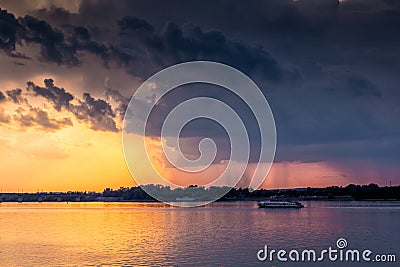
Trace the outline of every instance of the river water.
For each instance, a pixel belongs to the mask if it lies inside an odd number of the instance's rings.
[[[178,208],[167,206],[161,203],[28,203],[0,203],[0,266],[311,266],[365,266],[366,262],[358,262],[331,261],[326,257],[323,262],[296,262],[292,260],[281,262],[276,257],[271,260],[261,261],[257,258],[257,253],[267,245],[269,250],[309,250],[321,251],[330,247],[337,249],[336,241],[343,237],[347,242],[346,249],[371,250],[370,260],[375,255],[395,255],[397,263],[370,262],[367,266],[398,266],[400,259],[400,202],[304,202],[305,209],[259,209],[255,202],[220,202],[197,208]]]

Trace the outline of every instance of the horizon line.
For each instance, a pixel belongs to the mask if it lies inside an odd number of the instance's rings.
[[[69,190],[61,191],[53,190],[47,191],[43,190],[33,191],[23,191],[19,192],[19,190],[16,192],[9,191],[4,193],[1,188],[0,194],[29,194],[52,193],[85,193],[83,192],[90,193],[102,193],[106,190],[109,189],[113,191],[116,191],[123,188],[130,190],[129,189],[137,187],[141,188],[141,186],[137,185],[135,186],[121,186],[115,189],[108,187],[104,188],[103,191],[89,190]],[[387,185],[381,185],[377,183],[360,184],[350,183],[346,185],[331,185],[323,187],[312,187],[308,186],[302,187],[297,187],[275,188],[263,188],[255,189],[255,191],[262,190],[272,191],[279,190],[297,190],[310,188],[313,189],[320,189],[332,187],[346,187],[350,185],[361,186],[367,186],[372,184],[376,185],[380,188],[391,187],[396,187],[400,186],[400,184],[394,185],[393,184]],[[234,187],[231,189],[249,189],[249,187]],[[185,187],[186,188],[191,186],[202,187],[197,185],[190,185]],[[220,187],[225,187],[223,186],[217,186]]]

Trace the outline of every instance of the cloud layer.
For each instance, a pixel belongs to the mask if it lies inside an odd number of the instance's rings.
[[[400,6],[396,1],[380,0],[317,1],[313,0],[298,0],[249,1],[244,5],[238,1],[187,2],[177,1],[121,1],[117,4],[105,0],[83,1],[76,10],[67,6],[36,6],[28,1],[17,4],[6,0],[2,4],[10,10],[0,10],[0,47],[5,75],[14,75],[16,67],[21,78],[16,86],[2,85],[0,96],[0,123],[7,125],[14,122],[53,131],[70,126],[74,122],[82,123],[94,130],[117,132],[132,91],[126,77],[140,82],[165,67],[188,60],[212,60],[232,65],[249,75],[262,89],[274,112],[278,135],[277,161],[301,161],[305,162],[365,159],[374,162],[389,164],[396,162],[400,155],[399,92],[398,88],[400,63],[400,39],[398,33],[400,26]],[[153,136],[157,133],[166,113],[178,103],[193,96],[206,95],[228,102],[243,117],[251,119],[247,126],[254,137],[253,146],[257,148],[257,131],[248,109],[234,97],[214,88],[190,86],[179,90],[165,99],[152,120]],[[203,121],[185,130],[188,154],[196,155],[198,137],[215,137],[224,140],[222,130]],[[78,90],[69,84],[55,84],[52,79],[59,81],[60,77],[67,74],[71,77],[83,77],[86,87]],[[43,99],[50,107],[42,113],[31,103]],[[47,75],[43,85],[37,82],[24,83],[39,75]],[[20,105],[26,108],[11,114],[6,105]],[[222,159],[227,158],[229,145],[221,141]],[[107,77],[99,77],[98,70],[106,70]]]
[[[39,86],[29,80],[25,90],[19,89],[10,90],[6,91],[6,95],[0,91],[0,101],[4,107],[10,102],[19,106],[16,109],[8,108],[12,113],[6,112],[2,107],[0,115],[0,123],[11,123],[11,120],[19,125],[24,129],[32,127],[47,131],[54,131],[73,126],[72,118],[79,122],[86,124],[90,128],[97,131],[104,131],[119,132],[118,123],[119,125],[123,114],[121,103],[115,110],[109,103],[102,99],[96,99],[92,97],[90,93],[83,93],[82,98],[78,98],[63,88],[55,87],[53,79],[44,79],[44,87]],[[49,117],[49,113],[36,106],[31,103],[37,101],[38,98],[42,98],[52,106],[46,109],[59,116],[57,113],[67,117],[59,119]],[[124,97],[120,94],[116,101],[120,101]],[[120,112],[120,116],[116,116],[116,112]],[[73,99],[76,103],[72,103]]]

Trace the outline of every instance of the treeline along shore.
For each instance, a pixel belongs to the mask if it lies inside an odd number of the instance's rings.
[[[220,190],[225,190],[229,192],[218,201],[257,200],[267,199],[288,200],[388,200],[400,200],[400,186],[389,186],[381,187],[376,184],[362,185],[350,184],[344,187],[340,186],[332,186],[324,188],[315,188],[275,189],[271,190],[263,189],[251,191],[246,188],[237,188],[229,189],[222,187],[216,187],[206,188],[193,185],[183,188],[171,189],[171,188],[158,185],[146,185],[146,189],[161,190],[166,196],[170,195],[173,202],[179,198],[189,198],[193,201],[200,200],[205,200],[198,198],[206,193],[213,195]],[[157,201],[150,196],[140,187],[122,187],[118,189],[107,188],[102,192],[76,192],[72,191],[64,192],[48,192],[26,193],[0,193],[0,202],[91,202],[146,201]]]

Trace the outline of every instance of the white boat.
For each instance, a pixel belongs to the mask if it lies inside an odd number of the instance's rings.
[[[259,208],[302,208],[305,206],[299,202],[295,201],[259,201],[258,204]]]

